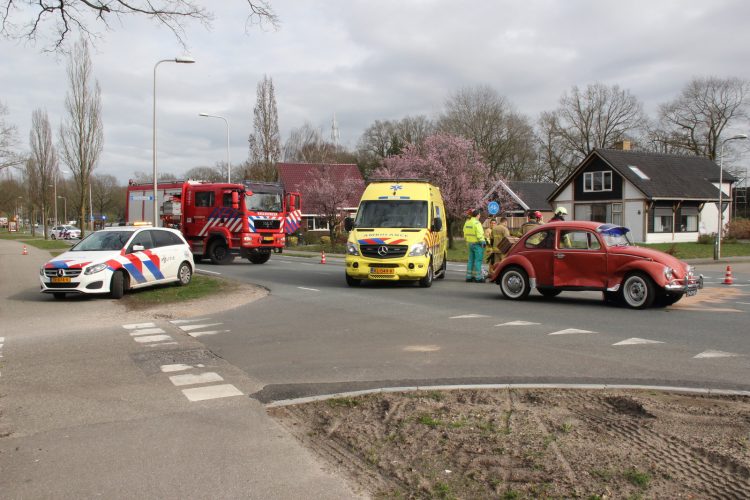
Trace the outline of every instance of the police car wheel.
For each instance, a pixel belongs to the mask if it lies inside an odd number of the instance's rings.
[[[123,297],[125,289],[125,280],[124,276],[122,272],[119,271],[114,273],[111,280],[110,289],[110,294],[113,299],[120,299]]]
[[[178,285],[183,286],[188,285],[191,281],[192,275],[192,271],[189,264],[184,261],[180,266],[178,270]]]

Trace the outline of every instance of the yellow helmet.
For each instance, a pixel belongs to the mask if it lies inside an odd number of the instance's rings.
[[[559,207],[555,210],[555,214],[560,215],[567,215],[567,210],[563,207]]]

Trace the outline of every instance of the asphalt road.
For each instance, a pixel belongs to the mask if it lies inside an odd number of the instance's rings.
[[[747,334],[750,309],[750,264],[733,264],[734,286],[721,285],[726,265],[698,265],[708,284],[696,298],[684,299],[673,307],[638,311],[603,304],[600,293],[564,293],[551,300],[534,293],[525,302],[503,300],[497,285],[464,283],[462,265],[451,265],[446,280],[437,280],[429,290],[407,283],[368,283],[355,289],[345,286],[342,260],[329,257],[324,265],[318,259],[281,255],[261,266],[238,260],[230,266],[200,265],[198,269],[265,286],[272,292],[267,298],[221,315],[208,315],[204,322],[222,333],[201,335],[200,326],[191,332],[207,347],[265,387],[254,395],[263,402],[313,395],[380,387],[499,383],[592,383],[652,385],[720,389],[750,390],[750,338]]]

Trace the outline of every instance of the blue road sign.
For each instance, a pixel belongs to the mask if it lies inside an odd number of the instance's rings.
[[[490,215],[495,215],[499,212],[500,208],[500,206],[497,202],[493,201],[489,202],[487,210]]]

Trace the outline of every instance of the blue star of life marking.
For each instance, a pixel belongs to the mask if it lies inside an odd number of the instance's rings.
[[[394,191],[394,195],[395,193],[395,191],[401,190],[403,187],[399,184],[395,184],[391,186],[390,189]]]

